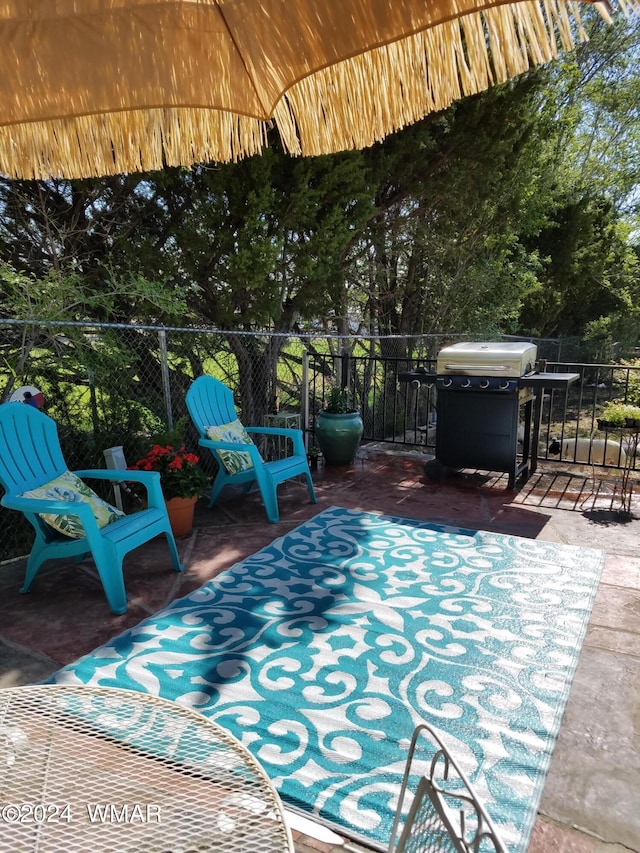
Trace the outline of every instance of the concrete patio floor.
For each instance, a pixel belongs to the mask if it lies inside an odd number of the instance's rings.
[[[562,853],[640,853],[640,499],[634,498],[631,518],[620,518],[613,480],[591,479],[592,472],[543,462],[527,483],[510,492],[506,476],[467,472],[435,481],[425,478],[423,457],[362,450],[352,466],[328,468],[313,473],[319,504],[310,504],[304,485],[293,481],[279,487],[280,524],[268,524],[259,496],[228,490],[214,509],[199,505],[193,533],[177,540],[186,569],[182,576],[171,571],[165,543],[159,539],[130,555],[125,562],[125,578],[130,604],[125,616],[111,615],[91,562],[60,568],[50,563],[40,572],[29,595],[20,595],[24,564],[0,565],[0,687],[35,683],[191,590],[329,506],[340,506],[596,548],[606,551],[605,567],[542,798],[529,852],[558,851]],[[329,853],[364,849],[336,835],[295,822],[293,828],[297,853]]]

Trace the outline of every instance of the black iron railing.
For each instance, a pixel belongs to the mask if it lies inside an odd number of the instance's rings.
[[[545,362],[545,371],[554,373],[577,373],[581,378],[566,390],[549,390],[544,393],[538,458],[603,467],[640,469],[640,461],[635,457],[629,461],[626,454],[631,448],[631,440],[623,434],[609,433],[598,428],[598,416],[608,401],[615,400],[636,403],[640,396],[640,365],[612,365],[562,362]],[[426,384],[399,381],[400,374],[422,366],[435,373],[435,359],[418,359],[348,356],[343,360],[338,357],[338,375],[343,386],[352,391],[362,414],[364,426],[363,443],[382,443],[411,451],[433,452],[435,448],[436,398],[435,388]],[[310,359],[310,421],[307,429],[313,441],[313,415],[323,404],[327,389],[335,378],[322,373],[314,361]]]

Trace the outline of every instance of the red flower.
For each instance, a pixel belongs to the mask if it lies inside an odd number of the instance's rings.
[[[146,455],[131,466],[131,470],[158,471],[161,476],[161,484],[165,498],[198,496],[202,495],[208,483],[208,479],[204,472],[198,467],[199,457],[192,453],[187,452],[184,447],[175,448],[171,445],[163,446],[155,444]]]

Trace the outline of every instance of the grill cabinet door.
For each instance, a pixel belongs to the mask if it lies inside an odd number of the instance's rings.
[[[525,401],[520,393],[505,393],[485,391],[439,389],[437,398],[436,457],[442,464],[454,468],[474,468],[504,472],[512,472],[516,469],[517,439],[520,405]],[[530,399],[530,393],[524,396]]]

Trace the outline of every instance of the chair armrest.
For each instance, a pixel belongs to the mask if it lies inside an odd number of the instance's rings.
[[[271,435],[277,435],[289,437],[293,439],[295,433],[302,435],[302,430],[295,428],[267,427],[246,427],[246,433],[257,433]]]
[[[100,479],[120,482],[125,481],[130,481],[144,483],[151,483],[152,481],[160,479],[160,473],[156,471],[140,471],[128,469],[87,469],[73,471],[74,474],[82,479]]]
[[[290,428],[268,427],[246,427],[247,434],[255,434],[277,436],[287,437],[292,441],[294,454],[304,456],[306,455],[304,447],[302,429]]]
[[[82,479],[98,479],[116,482],[134,482],[142,484],[146,490],[148,506],[158,508],[164,506],[164,498],[161,486],[161,474],[156,471],[140,471],[128,469],[87,469],[74,471],[74,474]]]

